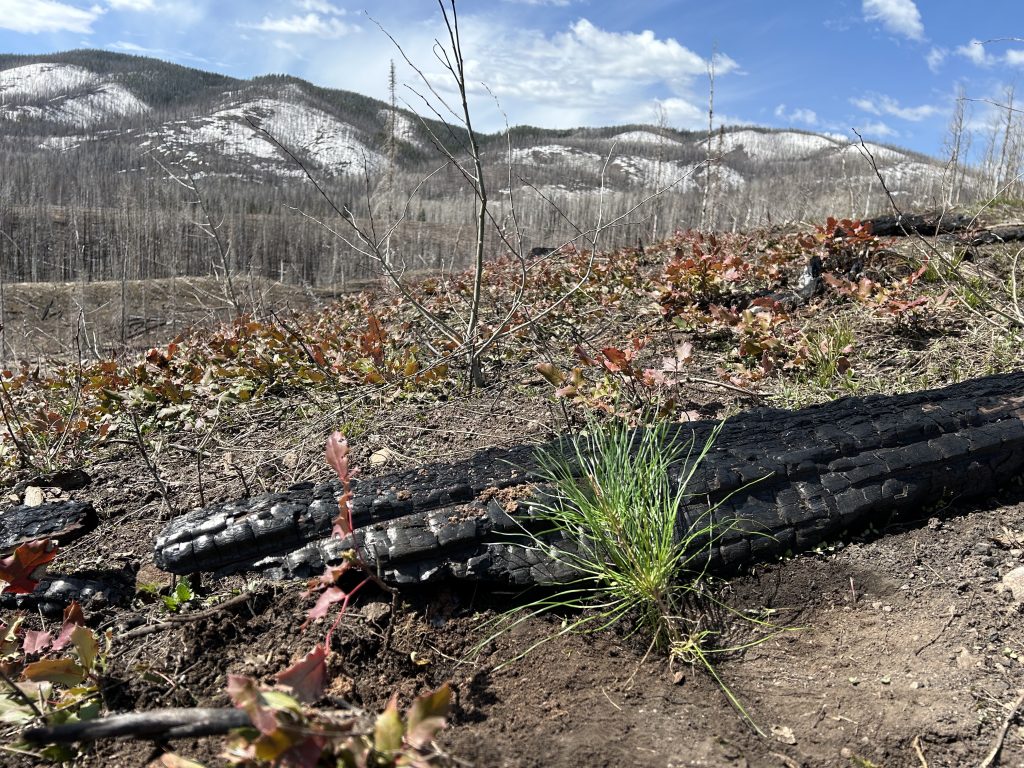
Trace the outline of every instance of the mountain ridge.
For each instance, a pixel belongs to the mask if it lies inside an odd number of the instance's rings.
[[[315,85],[292,75],[266,75],[244,80],[143,56],[81,49],[51,55],[0,54],[0,161],[7,171],[0,181],[0,258],[7,258],[17,279],[67,279],[85,270],[92,280],[118,277],[119,248],[140,248],[152,254],[137,273],[140,278],[207,273],[227,257],[188,232],[199,193],[232,229],[231,268],[279,278],[293,268],[303,281],[318,282],[323,274],[370,275],[375,269],[361,246],[315,224],[343,209],[394,234],[390,245],[417,266],[458,265],[464,257],[462,228],[473,218],[474,200],[458,171],[433,144],[440,140],[454,157],[465,159],[464,132],[369,96]],[[862,218],[889,208],[877,171],[887,179],[888,191],[907,209],[929,208],[941,200],[947,179],[941,162],[898,147],[869,142],[860,147],[835,135],[758,126],[724,126],[711,134],[640,124],[563,129],[516,126],[503,133],[477,134],[495,218],[514,227],[521,248],[577,239],[615,211],[616,226],[602,229],[605,248],[655,239],[681,227],[739,228],[800,219]],[[307,174],[315,178],[334,208],[308,183]],[[863,159],[864,149],[874,156],[876,168]]]

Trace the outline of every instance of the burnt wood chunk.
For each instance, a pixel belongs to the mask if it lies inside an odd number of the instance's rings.
[[[45,503],[37,506],[18,505],[0,512],[0,554],[8,553],[21,544],[41,539],[56,539],[60,545],[66,545],[94,529],[98,524],[98,518],[92,505],[87,502],[58,501]]]
[[[698,544],[710,566],[721,572],[812,548],[873,523],[885,524],[894,513],[924,516],[929,506],[947,499],[984,496],[1024,474],[1024,372],[984,377],[940,389],[902,395],[847,398],[798,410],[757,409],[729,418],[692,479],[679,519],[677,536],[711,521],[716,539]],[[169,572],[261,570],[275,577],[312,575],[342,558],[345,551],[355,546],[384,579],[398,585],[453,578],[521,585],[566,580],[572,572],[524,546],[520,525],[530,525],[530,500],[545,492],[534,475],[536,446],[480,452],[467,461],[430,466],[354,483],[356,534],[344,540],[329,539],[339,486],[325,483],[196,510],[173,521],[156,540],[155,562]],[[701,421],[673,426],[666,440],[701,447],[709,440],[717,422]],[[674,482],[686,476],[686,461],[680,461],[669,473]]]
[[[862,224],[870,224],[872,234],[881,237],[896,237],[917,234],[923,236],[934,236],[964,232],[977,226],[975,218],[968,215],[937,212],[933,213],[892,215],[863,220]]]

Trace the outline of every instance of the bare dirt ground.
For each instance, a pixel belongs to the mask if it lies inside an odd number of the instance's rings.
[[[1017,710],[1024,687],[1024,602],[1002,584],[1006,573],[1024,564],[1024,499],[1017,485],[973,507],[955,501],[816,552],[754,567],[722,584],[723,595],[734,608],[769,609],[782,634],[718,661],[717,671],[768,737],[754,734],[707,673],[688,667],[680,680],[640,637],[624,631],[556,637],[520,661],[501,666],[534,642],[558,633],[560,616],[533,619],[471,656],[482,636],[481,622],[518,598],[468,585],[439,586],[403,593],[394,603],[386,594],[369,595],[346,614],[336,635],[330,700],[377,713],[395,691],[403,701],[450,681],[456,704],[438,744],[459,765],[493,768],[608,766],[951,766],[1024,766],[1024,721]],[[545,382],[528,370],[502,376],[501,383],[470,398],[368,398],[342,415],[329,399],[300,395],[256,404],[233,421],[225,420],[197,463],[195,433],[159,435],[151,458],[171,491],[169,513],[136,447],[127,440],[85,466],[93,482],[72,496],[94,502],[102,521],[97,530],[62,551],[51,571],[124,563],[138,568],[138,583],[166,587],[171,580],[152,566],[151,544],[171,513],[329,475],[322,458],[324,436],[345,418],[358,465],[369,475],[403,466],[464,456],[476,448],[540,439],[566,426]],[[161,605],[141,590],[131,605],[91,610],[90,625],[114,629],[114,651],[108,665],[108,705],[114,710],[227,705],[226,674],[250,674],[264,682],[311,649],[321,631],[300,629],[310,602],[301,583],[268,582],[255,575],[203,581],[199,599],[183,607],[184,617],[242,591],[254,595],[244,606],[119,644],[118,634],[168,617]],[[936,367],[989,354],[957,318],[934,318],[936,333],[886,331],[880,320],[867,319],[857,331],[890,387],[911,386]],[[162,745],[109,740],[84,748],[76,766],[146,766],[159,756]],[[682,407],[714,419],[755,403],[734,391],[696,382],[687,386]],[[210,765],[220,764],[221,740],[175,741],[174,751]],[[5,753],[0,763],[13,766],[36,765],[34,758]],[[797,396],[789,386],[772,390],[773,402],[785,404]],[[386,446],[389,463],[374,467],[369,456]],[[1012,349],[1008,365],[1021,365],[1020,349]]]

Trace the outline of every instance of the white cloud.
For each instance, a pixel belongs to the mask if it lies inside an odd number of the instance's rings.
[[[1024,50],[1018,49],[1012,49],[1005,52],[1005,62],[1011,66],[1024,67]]]
[[[107,48],[133,54],[148,55],[157,55],[164,52],[159,49],[148,48],[128,41],[115,41],[115,42],[107,44]]]
[[[932,47],[925,58],[927,64],[929,68],[933,73],[937,73],[946,59],[948,52],[946,48]]]
[[[569,108],[606,109],[617,102],[625,104],[648,88],[669,90],[676,111],[682,109],[678,99],[686,98],[694,80],[706,78],[708,61],[671,38],[659,39],[651,30],[638,33],[605,31],[584,18],[563,31],[547,36],[532,31],[510,36],[495,35],[493,29],[474,28],[476,43],[471,49],[487,53],[466,63],[472,81],[484,81],[499,98],[520,98],[551,106],[562,105]],[[727,56],[717,56],[715,64],[716,76],[723,76],[737,69],[736,63]]]
[[[31,34],[61,32],[92,33],[92,25],[105,11],[98,6],[92,6],[88,9],[83,9],[55,0],[0,0],[0,29],[8,29],[17,32]]]
[[[984,67],[990,67],[996,62],[996,58],[987,52],[983,43],[976,39],[972,39],[968,44],[960,46],[955,49],[955,53],[967,59],[977,66]]]
[[[150,11],[155,9],[155,4],[154,0],[106,0],[109,7],[115,10],[144,11]]]
[[[862,0],[862,12],[866,20],[880,22],[884,28],[890,32],[915,40],[921,40],[924,36],[924,29],[920,13],[913,0]]]
[[[316,13],[322,13],[336,15],[344,15],[348,12],[344,9],[324,0],[297,0],[297,4],[301,9]]]
[[[894,116],[907,121],[918,122],[934,115],[940,111],[937,107],[930,105],[923,105],[915,107],[909,107],[901,106],[897,100],[885,95],[874,95],[870,97],[851,98],[850,102],[861,110],[877,116],[886,115]]]
[[[258,23],[243,23],[238,26],[260,31],[273,33],[303,35],[311,35],[323,38],[339,38],[359,30],[358,26],[345,23],[335,18],[324,18],[315,13],[309,13],[303,16],[297,15],[289,17],[274,17],[266,16]]]
[[[876,121],[856,127],[857,132],[865,136],[871,136],[887,138],[896,137],[900,134],[882,121]]]
[[[779,104],[774,111],[774,115],[778,118],[793,123],[803,123],[809,126],[816,126],[819,121],[817,113],[813,110],[806,108],[795,108],[792,110],[787,110],[786,104]]]
[[[482,131],[496,131],[508,124],[565,128],[658,121],[654,104],[661,103],[672,128],[707,129],[707,59],[678,41],[649,31],[630,32],[605,29],[584,19],[548,31],[510,26],[505,19],[488,14],[468,14],[459,18],[473,120]],[[426,93],[420,82],[384,37],[369,34],[346,38],[346,56],[361,63],[359,67],[339,68],[337,48],[327,44],[304,47],[303,75],[316,83],[385,98],[389,61],[396,60],[398,80]],[[450,75],[439,66],[433,50],[438,31],[436,22],[413,22],[392,32],[404,51],[427,75],[452,106],[456,108]],[[725,83],[740,67],[726,54],[716,58],[716,77]],[[413,109],[430,114],[418,96],[403,86],[397,94]],[[286,71],[292,63],[283,51],[269,51],[270,67]],[[725,122],[728,116],[718,113],[715,117]]]
[[[571,4],[572,0],[503,0],[506,2],[517,4],[536,6],[552,6],[565,7]]]

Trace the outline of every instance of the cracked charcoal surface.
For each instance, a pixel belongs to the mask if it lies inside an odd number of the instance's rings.
[[[6,510],[0,515],[0,553],[10,552],[21,544],[41,539],[57,539],[62,546],[66,545],[86,534],[98,525],[98,519],[94,509],[89,502],[56,501],[34,506],[17,505]]]
[[[754,562],[810,549],[872,523],[885,523],[893,513],[923,514],[923,508],[950,497],[965,498],[987,495],[1024,473],[1024,372],[986,377],[940,389],[904,395],[848,398],[799,410],[756,409],[728,419],[703,463],[697,468],[678,522],[678,536],[711,518],[719,531],[714,543],[704,542],[701,555],[714,570],[733,571]],[[524,585],[570,579],[573,571],[517,544],[518,524],[509,516],[529,520],[529,494],[534,492],[534,446],[483,451],[464,462],[438,464],[354,483],[355,538],[329,539],[332,518],[337,514],[338,483],[299,485],[290,490],[193,511],[170,523],[155,544],[157,566],[174,573],[260,570],[273,577],[309,576],[340,560],[345,550],[357,546],[387,582],[407,584],[454,578]],[[675,426],[667,439],[704,445],[717,422],[704,421]],[[673,481],[688,471],[682,462],[671,471]]]

